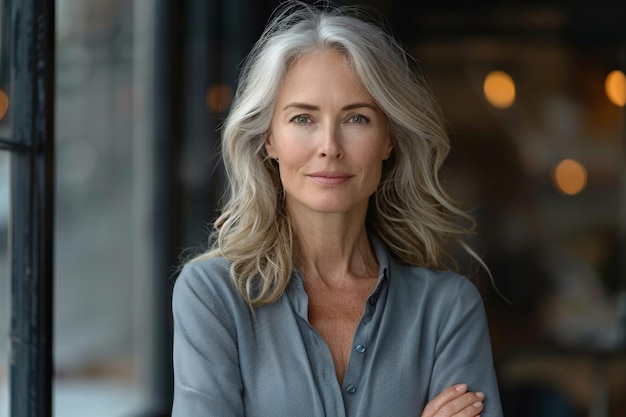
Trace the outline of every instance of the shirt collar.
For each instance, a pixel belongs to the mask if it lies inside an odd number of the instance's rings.
[[[389,252],[386,246],[380,238],[374,233],[369,232],[368,235],[369,240],[378,262],[379,266],[379,273],[377,285],[368,301],[370,304],[375,305],[379,297],[381,288],[386,279],[388,279],[391,260]]]
[[[368,237],[369,239],[375,255],[379,264],[379,281],[388,273],[390,265],[390,255],[386,246],[382,241],[376,234],[372,233],[368,233]]]

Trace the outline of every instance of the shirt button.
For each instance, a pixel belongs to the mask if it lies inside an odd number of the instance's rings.
[[[356,346],[356,348],[357,352],[362,353],[364,353],[366,349],[366,347],[362,345],[361,346],[360,344]]]
[[[354,385],[350,385],[346,387],[346,391],[350,394],[354,394],[356,391],[356,387]]]

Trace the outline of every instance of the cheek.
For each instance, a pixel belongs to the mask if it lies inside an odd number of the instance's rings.
[[[298,155],[291,152],[283,152],[281,155],[280,160],[278,165],[279,169],[279,173],[281,182],[285,185],[293,184],[297,179],[301,170],[305,163],[304,158],[302,158]]]
[[[380,143],[380,140],[376,140],[366,149],[362,150],[363,154],[362,158],[368,160],[372,164],[377,164],[381,163],[386,157],[388,153],[388,149],[385,145]]]
[[[282,140],[276,148],[279,152],[280,156],[280,164],[283,165],[283,162],[286,166],[301,165],[308,161],[314,155],[315,151],[311,141],[307,140],[301,140],[298,138],[291,137]]]

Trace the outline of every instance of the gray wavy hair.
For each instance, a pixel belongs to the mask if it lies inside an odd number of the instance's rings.
[[[446,249],[449,240],[454,239],[471,252],[462,241],[463,236],[474,231],[475,222],[445,193],[439,178],[439,171],[450,149],[449,139],[436,101],[410,57],[390,34],[380,25],[363,19],[363,10],[351,7],[313,6],[290,0],[277,11],[245,61],[231,109],[223,127],[222,152],[229,185],[223,209],[214,224],[211,248],[195,260],[222,257],[231,262],[231,276],[243,297],[253,307],[271,303],[282,295],[296,266],[297,240],[285,206],[277,164],[268,156],[264,146],[279,88],[287,71],[300,56],[315,51],[340,51],[374,100],[387,117],[394,147],[390,158],[384,162],[381,181],[369,204],[365,226],[382,239],[395,257],[407,264],[444,269],[451,258]]]

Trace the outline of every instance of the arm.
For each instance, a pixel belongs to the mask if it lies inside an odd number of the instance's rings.
[[[241,375],[240,376],[236,334],[218,296],[211,291],[207,278],[199,268],[186,265],[175,284],[172,302],[174,325],[174,345],[173,349],[174,371],[174,402],[171,417],[210,416],[244,416]]]
[[[485,417],[501,417],[502,413],[492,354],[486,317],[480,294],[468,280],[464,279],[455,284],[450,294],[442,298],[442,302],[447,304],[441,311],[449,313],[443,317],[439,328],[437,341],[435,362],[433,368],[430,387],[429,398],[434,397],[452,385],[462,383],[467,384],[469,391],[485,393],[484,408],[481,415]]]

